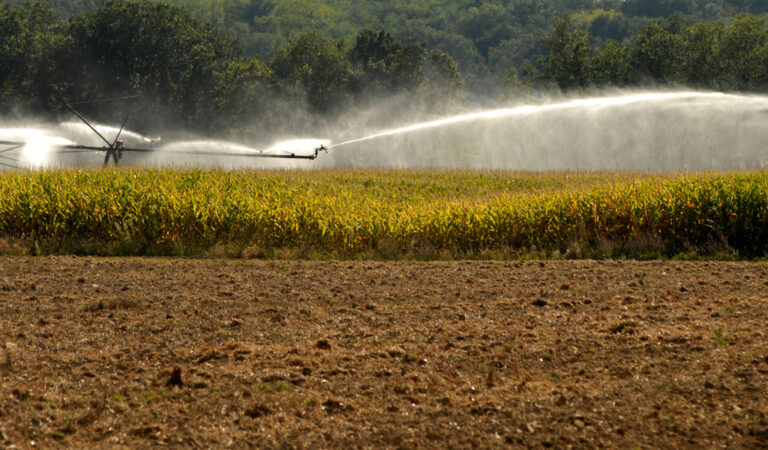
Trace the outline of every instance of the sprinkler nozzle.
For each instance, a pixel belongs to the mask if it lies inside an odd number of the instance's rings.
[[[323,144],[319,145],[321,146],[315,148],[314,151],[314,157],[313,159],[317,157],[320,151],[326,152],[327,154],[328,150],[327,147]]]

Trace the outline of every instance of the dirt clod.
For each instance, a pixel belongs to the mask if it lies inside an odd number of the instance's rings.
[[[244,414],[249,417],[254,418],[258,418],[266,416],[272,413],[272,410],[268,407],[262,404],[256,404],[247,409]]]
[[[330,350],[331,346],[330,342],[326,339],[320,339],[315,343],[315,347],[322,350]]]
[[[166,384],[168,386],[182,387],[184,384],[182,380],[182,371],[180,367],[174,367],[168,380]]]
[[[150,424],[136,427],[131,430],[131,434],[145,437],[156,438],[158,434],[163,431],[163,426],[159,424]]]
[[[322,408],[330,415],[339,413],[352,408],[348,406],[339,401],[334,399],[328,399],[322,403]]]
[[[614,325],[609,328],[609,332],[614,334],[618,334],[623,332],[626,333],[631,333],[633,329],[636,325],[634,322],[628,321],[623,321]]]

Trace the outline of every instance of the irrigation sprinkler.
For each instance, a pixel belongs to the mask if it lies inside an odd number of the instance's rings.
[[[161,139],[155,139],[143,138],[149,146],[127,146],[125,142],[121,137],[131,113],[125,114],[120,127],[113,139],[109,140],[94,125],[75,109],[74,105],[85,103],[103,102],[134,98],[136,96],[130,96],[78,103],[74,104],[66,103],[65,107],[82,122],[102,141],[105,145],[88,145],[75,143],[69,144],[57,144],[46,145],[46,153],[66,154],[92,152],[100,152],[104,154],[103,167],[108,167],[111,160],[115,166],[119,165],[124,153],[155,153],[173,157],[186,155],[224,157],[249,158],[272,158],[313,160],[317,158],[320,152],[328,152],[327,147],[322,144],[312,149],[311,153],[299,153],[284,150],[266,151],[251,149],[244,149],[238,152],[232,151],[215,152],[217,151],[180,150],[166,151],[155,147],[155,143]],[[30,142],[0,140],[0,166],[14,168],[22,168],[24,162],[22,157],[15,152],[23,151]]]
[[[0,141],[0,166],[12,168],[18,168],[18,164],[21,162],[16,158],[6,154],[19,149],[25,146],[25,143],[21,142],[4,141]]]

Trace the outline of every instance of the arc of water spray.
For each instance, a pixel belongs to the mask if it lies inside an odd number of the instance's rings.
[[[664,101],[665,100],[693,98],[721,98],[726,97],[747,98],[741,96],[729,95],[722,93],[686,91],[684,92],[654,93],[643,93],[611,97],[601,97],[571,100],[566,102],[541,105],[526,105],[510,108],[504,108],[460,115],[417,124],[390,130],[359,138],[331,145],[331,147],[337,147],[403,133],[453,124],[483,119],[493,119],[514,116],[519,116],[558,110],[564,110],[582,107],[605,107],[627,105],[635,103]]]

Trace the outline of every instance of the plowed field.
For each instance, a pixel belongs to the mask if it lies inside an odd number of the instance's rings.
[[[0,258],[0,447],[147,447],[161,445],[192,447],[492,447],[496,446],[611,447],[768,447],[768,263],[583,261],[519,262],[307,262],[159,259],[105,259],[70,257]]]

